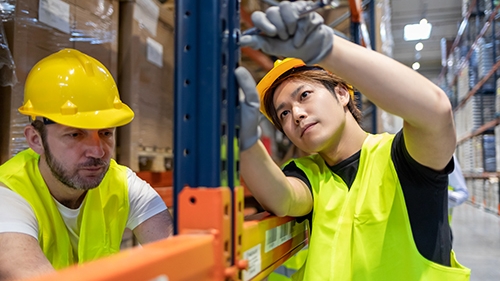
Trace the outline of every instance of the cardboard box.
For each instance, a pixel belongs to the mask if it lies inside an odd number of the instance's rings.
[[[52,1],[26,0],[20,0],[15,3],[16,7],[14,17],[5,23],[5,31],[10,50],[15,64],[18,83],[12,87],[2,88],[0,94],[0,106],[2,110],[0,120],[1,124],[10,124],[8,129],[2,126],[0,141],[0,163],[4,162],[17,153],[27,148],[24,136],[24,127],[29,121],[28,117],[20,114],[17,110],[23,103],[24,85],[27,76],[32,67],[41,59],[64,48],[75,48],[101,61],[113,75],[116,81],[117,75],[117,47],[118,1],[106,0],[66,1],[57,0],[57,4],[68,8],[65,13],[58,14],[53,7],[48,7]],[[42,20],[44,15],[59,23],[59,29]],[[77,7],[76,2],[85,5]],[[46,8],[40,10],[40,5]],[[63,31],[65,27],[70,29]]]
[[[130,106],[135,112],[135,117],[132,123],[119,129],[117,162],[129,166],[133,171],[147,170],[158,172],[165,171],[165,160],[172,157],[173,138],[174,82],[174,34],[173,19],[174,11],[170,11],[155,1],[149,0],[120,2],[119,53],[119,88],[122,100]],[[149,162],[149,165],[145,164],[139,162]]]

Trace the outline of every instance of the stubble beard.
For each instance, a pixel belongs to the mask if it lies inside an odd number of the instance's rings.
[[[89,158],[89,160],[82,164],[78,164],[76,171],[70,171],[65,168],[61,162],[57,161],[50,151],[49,147],[44,143],[45,155],[45,159],[47,164],[50,169],[53,176],[62,183],[68,187],[77,190],[81,190],[85,191],[90,190],[99,186],[103,179],[109,168],[109,163],[99,158]],[[94,177],[83,177],[78,174],[78,169],[88,167],[95,167],[96,166],[104,166],[105,168],[100,174]]]

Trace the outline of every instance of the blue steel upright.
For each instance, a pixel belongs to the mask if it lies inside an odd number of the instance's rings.
[[[376,41],[375,33],[376,35],[375,18],[375,0],[364,0],[362,3],[362,9],[366,6],[368,6],[368,12],[367,14],[368,18],[368,22],[370,41],[370,46],[372,50],[376,50]],[[369,117],[364,114],[369,113],[371,116],[371,133],[377,133],[377,107],[373,104],[371,104],[371,108],[365,109],[362,108],[361,96],[356,92],[356,99],[358,103],[358,107],[362,110],[364,118]],[[350,28],[351,36],[352,41],[357,44],[361,44],[361,33],[360,29],[362,24],[358,22],[353,22],[351,18]],[[363,13],[361,16],[364,17]]]
[[[239,26],[239,1],[231,0],[210,1],[202,0],[184,0],[176,2],[175,51],[174,140],[174,210],[175,222],[174,233],[178,234],[177,223],[178,206],[177,199],[178,195],[185,186],[194,187],[214,187],[227,186],[232,188],[239,183],[238,160],[238,138],[239,114],[238,93],[234,70],[238,66],[240,55],[238,44]]]

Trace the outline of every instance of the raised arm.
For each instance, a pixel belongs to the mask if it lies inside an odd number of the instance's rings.
[[[241,173],[245,182],[249,187],[253,195],[264,208],[278,216],[301,216],[309,213],[312,208],[312,196],[308,188],[304,182],[292,177],[286,177],[281,170],[273,160],[259,139],[260,134],[258,125],[260,113],[259,110],[260,105],[255,83],[254,79],[245,68],[241,67],[236,70],[235,74],[243,93],[240,100],[242,115],[242,122],[240,131],[241,149],[240,157]]]
[[[403,124],[405,142],[410,155],[417,161],[424,165],[437,170],[443,169],[450,160],[455,149],[456,137],[451,104],[445,93],[436,85],[412,69],[388,57],[345,40],[339,37],[335,37],[333,50],[319,63],[333,72],[344,78],[375,104],[386,111],[405,119]]]
[[[420,163],[436,170],[442,170],[450,160],[455,149],[456,141],[451,105],[444,92],[430,81],[411,69],[388,57],[343,39],[334,35],[333,30],[324,24],[320,15],[316,13],[311,13],[307,16],[299,18],[299,13],[307,3],[303,1],[290,2],[282,1],[278,6],[270,8],[265,12],[257,12],[252,15],[252,19],[256,27],[262,30],[262,34],[242,36],[241,41],[242,46],[248,46],[278,57],[293,57],[300,58],[308,64],[318,63],[343,78],[379,107],[404,119],[404,135],[407,149],[412,157]]]

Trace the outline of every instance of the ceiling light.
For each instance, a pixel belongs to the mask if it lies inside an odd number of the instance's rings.
[[[413,70],[417,70],[421,67],[420,66],[419,62],[414,62],[416,63],[413,63],[412,68]]]
[[[423,43],[420,42],[415,45],[415,49],[416,51],[420,51],[422,50],[424,46]]]
[[[431,24],[426,22],[427,23],[421,24],[409,24],[404,26],[404,40],[406,41],[421,40],[425,40],[429,38],[432,29],[432,25]]]

